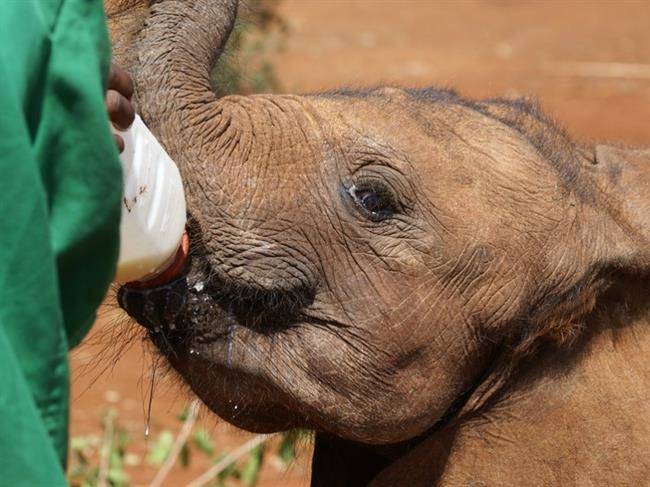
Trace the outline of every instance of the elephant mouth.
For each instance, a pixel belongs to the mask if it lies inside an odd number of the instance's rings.
[[[162,273],[149,280],[125,284],[117,291],[118,304],[139,324],[147,329],[154,344],[166,355],[172,353],[177,355],[182,348],[206,346],[214,342],[222,342],[231,338],[235,329],[244,329],[259,335],[269,336],[289,328],[304,321],[302,310],[313,302],[314,296],[309,291],[287,293],[275,290],[268,290],[219,280],[211,268],[206,268],[204,259],[196,256],[190,258],[189,239],[186,233],[172,264]]]
[[[126,285],[119,288],[117,297],[119,305],[140,324],[153,333],[190,331],[193,327],[195,338],[205,341],[208,337],[197,333],[206,331],[204,325],[209,323],[211,328],[215,328],[215,321],[223,322],[224,326],[237,325],[250,329],[262,334],[270,334],[290,327],[303,318],[296,304],[282,304],[282,297],[270,292],[268,297],[257,296],[253,299],[249,299],[228,288],[214,289],[214,284],[206,285],[203,281],[193,282],[190,276],[183,274],[167,282],[152,287],[133,287]]]
[[[273,375],[263,357],[268,355],[264,348],[273,344],[278,347],[288,335],[293,334],[293,327],[299,328],[305,323],[296,307],[290,307],[287,300],[271,292],[266,297],[261,292],[238,288],[206,278],[198,258],[188,258],[181,273],[170,281],[149,287],[139,286],[122,286],[118,292],[118,301],[121,307],[142,326],[147,329],[149,338],[159,351],[213,412],[235,425],[252,431],[269,432],[294,426],[298,414],[286,405],[291,402],[286,393],[277,389]]]

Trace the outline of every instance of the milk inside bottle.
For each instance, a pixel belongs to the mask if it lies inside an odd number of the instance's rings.
[[[120,227],[120,250],[115,280],[119,283],[124,283],[149,279],[163,271],[171,264],[183,238],[186,221],[186,206],[182,182],[178,168],[137,114],[133,123],[127,131],[117,132],[124,140],[125,148],[120,156],[123,167],[123,194]]]

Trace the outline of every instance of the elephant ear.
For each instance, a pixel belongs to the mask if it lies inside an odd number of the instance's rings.
[[[629,149],[604,145],[599,145],[594,148],[581,147],[556,123],[544,114],[536,103],[530,100],[497,98],[478,103],[477,108],[483,113],[517,130],[529,140],[546,160],[555,168],[561,182],[591,207],[585,212],[585,219],[590,220],[591,228],[607,232],[606,242],[599,257],[601,266],[614,267],[627,272],[650,274],[650,149]],[[585,238],[589,237],[588,230]]]
[[[575,220],[563,239],[556,243],[555,255],[561,256],[551,268],[558,269],[559,280],[545,279],[527,297],[513,323],[504,334],[501,349],[481,385],[476,389],[460,412],[459,417],[474,414],[493,403],[510,383],[521,364],[535,356],[542,345],[570,348],[578,344],[592,326],[605,326],[616,307],[630,308],[647,303],[647,296],[638,296],[648,289],[650,276],[650,149],[626,149],[602,145],[590,148],[577,146],[560,131],[553,134],[556,126],[527,105],[519,107],[517,103],[498,101],[483,105],[483,112],[516,128],[536,146],[543,156],[556,158],[548,162],[558,171],[558,181],[568,189],[569,205],[575,212]]]
[[[538,298],[530,301],[526,314],[531,333],[522,334],[526,338],[513,345],[513,350],[525,351],[540,338],[550,339],[559,344],[569,344],[581,334],[589,317],[605,297],[619,288],[618,295],[624,295],[630,282],[647,283],[650,276],[650,149],[626,149],[603,145],[590,149],[575,146],[571,162],[574,164],[572,181],[574,186],[571,206],[577,206],[575,227],[558,245],[560,259],[556,269],[564,268],[558,275],[574,277],[549,282],[538,291]],[[569,262],[563,262],[566,255],[571,255]]]
[[[618,264],[621,268],[635,274],[650,275],[650,149],[627,149],[604,145],[600,145],[595,148],[593,171],[600,190],[603,196],[602,200],[607,209],[608,214],[620,231],[620,240],[615,247],[620,260]]]
[[[527,355],[541,339],[549,339],[559,345],[571,344],[587,328],[592,312],[604,312],[604,301],[611,300],[611,296],[618,296],[614,301],[631,294],[630,285],[647,286],[650,278],[650,149],[626,149],[603,145],[590,149],[575,147],[573,163],[581,165],[575,168],[574,184],[580,188],[573,190],[575,197],[570,205],[578,207],[574,229],[558,244],[562,258],[556,267],[565,269],[558,275],[574,277],[549,282],[538,291],[538,299],[532,299],[525,313],[528,331],[520,334],[517,342],[510,344],[514,354]],[[569,262],[561,263],[566,255],[571,255]]]

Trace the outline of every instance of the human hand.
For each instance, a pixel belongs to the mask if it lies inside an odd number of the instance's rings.
[[[127,72],[112,62],[110,71],[105,101],[109,118],[114,127],[120,130],[127,130],[133,122],[135,117],[135,111],[131,101],[134,89],[131,78]],[[124,139],[119,135],[114,133],[114,138],[120,154],[124,149]]]

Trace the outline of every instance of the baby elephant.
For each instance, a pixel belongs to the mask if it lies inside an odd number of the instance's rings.
[[[148,289],[121,288],[120,304],[144,327],[171,364],[211,410],[236,426],[259,433],[304,428],[316,431],[312,486],[487,485],[642,485],[648,481],[650,461],[650,151],[577,144],[530,103],[518,99],[466,100],[447,90],[382,88],[364,91],[341,90],[305,96],[233,96],[217,99],[209,87],[209,71],[232,26],[236,8],[234,1],[109,2],[116,57],[134,76],[138,110],[180,166],[188,193],[190,257],[180,278]]]

